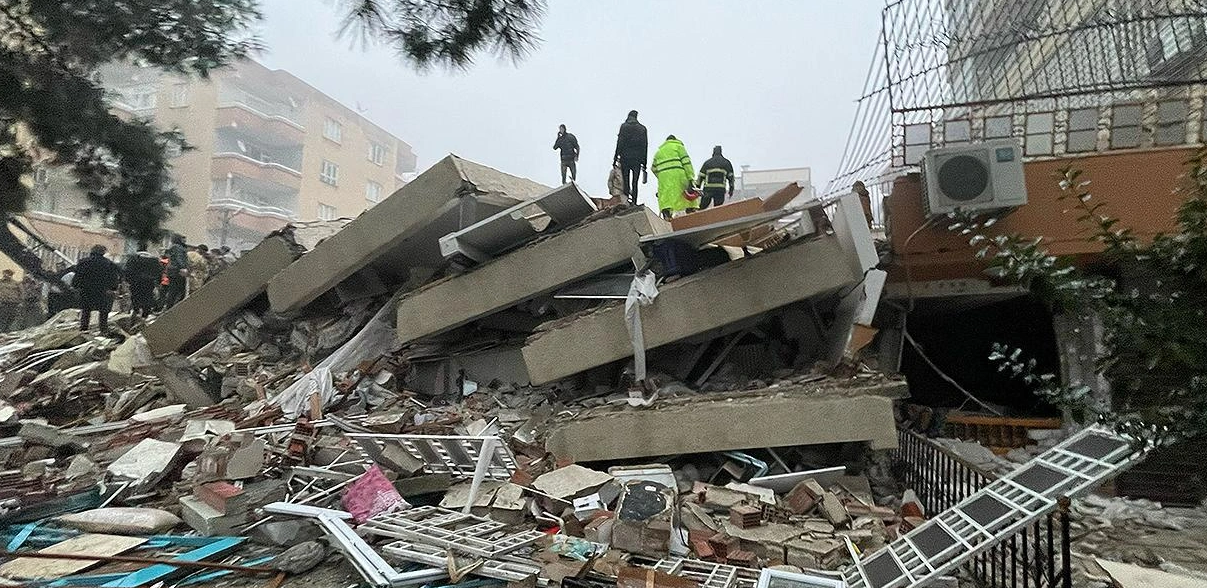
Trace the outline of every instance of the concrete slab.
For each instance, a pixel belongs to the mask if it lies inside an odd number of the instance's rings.
[[[634,410],[611,410],[577,415],[552,425],[546,447],[557,459],[584,462],[653,457],[670,455],[844,442],[867,442],[875,449],[896,448],[896,431],[892,405],[894,397],[904,395],[905,383],[894,384],[818,392],[794,387],[773,389],[745,395],[712,394],[656,405],[656,409]]]
[[[646,348],[650,349],[768,312],[785,305],[855,284],[860,278],[834,236],[821,236],[712,268],[663,286],[653,304],[640,310]],[[626,326],[623,303],[612,303],[586,313],[550,323],[527,340],[522,353],[532,384],[542,384],[564,378],[632,355],[632,346]]]
[[[297,259],[303,252],[287,236],[269,236],[197,291],[164,313],[146,327],[144,334],[148,346],[156,356],[179,351],[195,338],[207,332],[226,316],[241,309],[264,291],[269,281],[279,272]]]
[[[529,201],[522,202],[463,229],[441,237],[439,241],[442,255],[449,260],[459,255],[480,264],[538,236],[543,232],[553,232],[577,223],[596,211],[595,206],[576,184],[568,183]]]
[[[439,281],[406,295],[397,304],[397,335],[402,344],[428,336],[441,333],[555,290],[574,281],[627,262],[640,253],[639,238],[661,229],[664,225],[649,209],[642,207],[615,216],[594,220],[547,237],[475,268],[471,271]]]
[[[286,314],[298,311],[362,269],[371,268],[382,278],[394,283],[404,282],[414,267],[437,267],[443,262],[438,243],[439,237],[463,228],[517,204],[547,192],[549,187],[449,155],[390,196],[346,225],[342,230],[317,244],[314,249],[279,273],[268,285],[268,297],[273,311]]]

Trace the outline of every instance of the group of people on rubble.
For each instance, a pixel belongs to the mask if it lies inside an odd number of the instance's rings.
[[[14,271],[5,269],[0,277],[0,332],[31,327],[67,308],[80,308],[80,330],[89,331],[93,311],[98,314],[97,326],[102,334],[108,332],[108,316],[115,302],[121,298],[123,286],[128,295],[130,312],[135,316],[144,318],[172,307],[236,261],[229,247],[210,249],[205,244],[187,245],[183,236],[173,235],[170,246],[158,255],[148,252],[146,243],[140,244],[138,251],[129,255],[121,265],[108,258],[108,248],[102,245],[93,246],[88,255],[69,268],[61,263],[55,273],[59,283],[41,283],[27,274],[20,283],[13,279]]]
[[[669,135],[654,153],[652,163],[647,169],[648,153],[648,133],[646,127],[638,121],[638,111],[632,110],[619,130],[608,185],[610,195],[615,203],[626,201],[634,206],[638,203],[639,183],[648,183],[648,172],[652,170],[656,178],[658,207],[663,217],[669,219],[677,214],[693,212],[724,204],[726,198],[734,196],[735,178],[732,163],[723,155],[721,146],[714,146],[711,158],[704,162],[697,176],[685,146],[675,135]],[[560,166],[562,183],[566,182],[568,171],[571,180],[576,180],[577,164],[581,150],[577,139],[562,123],[552,149],[560,151]]]

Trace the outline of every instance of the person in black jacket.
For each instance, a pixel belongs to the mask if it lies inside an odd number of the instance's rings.
[[[140,250],[136,253],[127,257],[125,268],[125,276],[129,285],[132,309],[132,314],[145,318],[149,316],[155,304],[155,288],[159,284],[162,274],[162,268],[159,258],[145,250],[145,244],[140,244]]]
[[[569,170],[571,181],[576,180],[576,163],[579,158],[580,151],[579,144],[575,136],[567,131],[566,125],[563,124],[559,126],[558,134],[553,147],[554,150],[560,150],[560,164],[561,180],[564,185],[566,181],[567,170]]]
[[[620,127],[614,157],[614,163],[619,163],[624,181],[625,194],[631,204],[636,205],[638,198],[638,172],[640,171],[643,184],[649,180],[646,168],[648,152],[648,137],[646,127],[637,120],[638,114],[637,110],[631,110],[625,122]]]
[[[722,155],[722,146],[714,146],[713,155],[701,166],[698,179],[698,184],[702,189],[699,209],[703,210],[713,206],[720,206],[724,204],[726,193],[726,187],[728,183],[728,196],[733,197],[735,178],[732,163]]]
[[[116,264],[105,257],[107,250],[103,245],[94,245],[88,257],[78,262],[75,268],[72,286],[79,292],[81,309],[80,330],[85,332],[89,330],[90,315],[93,310],[98,312],[98,326],[101,334],[108,332],[108,315],[111,309],[115,293],[121,281],[121,270]]]

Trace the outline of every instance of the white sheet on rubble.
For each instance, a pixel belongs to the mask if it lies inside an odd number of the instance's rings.
[[[632,343],[634,355],[635,380],[642,383],[646,377],[646,363],[644,339],[641,323],[640,312],[640,307],[651,305],[658,294],[655,280],[657,276],[652,272],[647,271],[634,276],[625,303],[625,312],[626,324]]]
[[[363,361],[376,357],[390,349],[396,339],[396,332],[389,319],[394,305],[387,302],[357,334],[319,363],[308,373],[270,400],[269,404],[279,405],[287,418],[292,419],[309,410],[309,397],[317,391],[325,407],[336,396],[332,376],[350,371]]]

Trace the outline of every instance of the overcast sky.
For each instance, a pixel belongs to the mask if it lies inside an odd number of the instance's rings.
[[[334,37],[338,22],[331,0],[262,0],[265,16],[261,36],[269,49],[260,59],[270,67],[283,68],[364,114],[414,147],[421,171],[450,152],[551,186],[559,182],[557,154],[551,149],[558,123],[565,123],[582,145],[578,182],[592,195],[604,196],[617,128],[629,110],[637,109],[649,131],[652,152],[669,133],[683,140],[697,168],[719,143],[736,168],[812,167],[815,187],[821,191],[838,164],[873,50],[882,2],[875,0],[551,0],[537,51],[517,65],[484,54],[468,72],[417,73],[386,48],[361,49]],[[652,179],[641,200],[647,202],[654,184]]]

